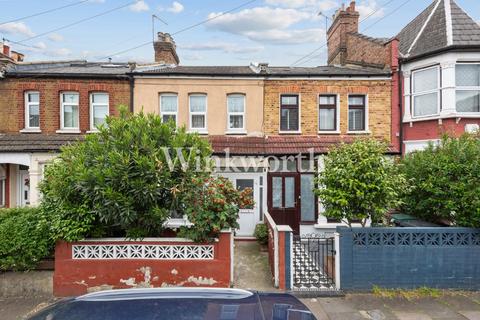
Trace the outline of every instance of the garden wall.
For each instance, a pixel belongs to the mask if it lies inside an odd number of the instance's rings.
[[[73,243],[61,242],[57,243],[55,251],[55,267],[53,292],[55,296],[73,296],[100,290],[125,288],[182,286],[191,287],[199,286],[204,287],[230,287],[233,280],[232,276],[233,254],[233,234],[229,231],[221,233],[217,241],[212,243],[198,244],[186,239],[172,238],[164,239],[160,238],[146,239],[142,241],[126,241],[122,239],[107,239],[89,240]]]
[[[465,228],[357,228],[337,227],[340,243],[340,287],[344,290],[370,290],[374,285],[385,288],[415,288],[423,286],[435,288],[464,289],[480,290],[480,230]]]

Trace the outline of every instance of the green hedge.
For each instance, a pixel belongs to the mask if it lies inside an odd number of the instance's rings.
[[[15,209],[0,209],[0,270],[4,271],[7,270],[26,270],[34,268],[41,259],[47,256],[53,249],[54,245],[49,233],[48,225],[42,221],[42,216],[38,208],[19,208]]]

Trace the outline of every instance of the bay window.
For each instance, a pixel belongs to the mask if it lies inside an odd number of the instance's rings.
[[[106,118],[109,114],[109,95],[106,93],[91,93],[90,96],[90,118],[91,130],[97,130],[97,127],[105,123]]]
[[[190,121],[190,129],[194,131],[206,131],[207,127],[207,96],[204,94],[191,94],[189,97]]]
[[[39,92],[31,91],[25,92],[25,129],[40,129],[40,109]]]
[[[299,131],[299,99],[298,95],[281,95],[280,112],[280,131]]]
[[[366,131],[366,96],[362,95],[350,95],[348,98],[348,131],[352,132],[359,131]]]
[[[178,98],[177,94],[171,93],[160,94],[160,112],[161,118],[164,123],[169,121],[171,120],[175,122],[177,125],[178,111]]]
[[[440,96],[439,91],[439,67],[437,66],[411,72],[412,73],[412,93],[413,117],[433,116],[439,114]]]
[[[245,128],[245,95],[241,94],[229,94],[227,97],[227,105],[228,131],[243,131]]]
[[[318,121],[319,131],[337,131],[337,104],[335,95],[321,95],[319,98],[319,117]]]
[[[456,64],[456,111],[460,113],[476,113],[480,112],[480,64],[466,63],[464,64]]]
[[[79,94],[75,92],[66,92],[61,94],[61,129],[79,129]]]

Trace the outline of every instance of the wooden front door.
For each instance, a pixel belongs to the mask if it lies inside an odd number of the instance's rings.
[[[299,234],[299,224],[300,220],[299,211],[299,194],[300,190],[299,185],[299,173],[268,173],[268,207],[269,211],[276,224],[285,225],[289,225],[295,234]]]

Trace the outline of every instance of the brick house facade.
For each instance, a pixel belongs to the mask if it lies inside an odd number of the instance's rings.
[[[130,106],[131,90],[129,78],[126,74],[130,69],[128,65],[105,65],[89,63],[82,61],[71,62],[25,63],[8,66],[0,84],[0,206],[11,207],[37,204],[39,197],[37,186],[43,175],[44,165],[56,156],[61,146],[83,138],[85,134],[95,130],[92,120],[103,121],[105,115],[118,115],[118,105]],[[77,100],[68,106],[64,100],[67,95],[74,95]],[[69,121],[76,123],[73,127],[63,126]],[[95,98],[103,98],[102,104],[95,102]]]

